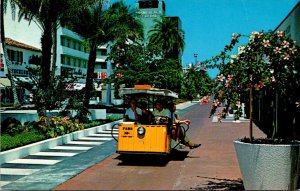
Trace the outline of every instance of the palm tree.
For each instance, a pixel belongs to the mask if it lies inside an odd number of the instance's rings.
[[[53,39],[53,35],[56,39],[56,32],[58,24],[61,20],[66,19],[70,19],[75,12],[88,4],[91,1],[86,1],[83,3],[79,0],[63,0],[65,1],[57,0],[15,0],[15,3],[20,7],[19,15],[19,19],[26,15],[29,20],[29,22],[33,21],[39,26],[42,31],[41,43],[42,47],[41,73],[41,79],[39,85],[39,92],[37,96],[36,95],[37,100],[36,105],[38,110],[39,116],[45,115],[47,102],[47,96],[50,93],[49,84],[51,84],[51,78],[49,78],[51,69],[51,54],[53,43],[57,41]],[[55,70],[55,61],[53,58],[53,70]],[[56,49],[54,46],[54,55],[56,55]]]
[[[69,25],[71,26],[72,30],[76,32],[80,35],[85,38],[88,43],[89,47],[89,53],[88,66],[87,70],[84,103],[85,108],[88,108],[89,104],[90,97],[90,93],[93,88],[93,76],[96,57],[96,51],[98,46],[106,44],[110,42],[118,42],[122,41],[125,43],[126,39],[131,38],[135,38],[142,34],[142,26],[134,19],[133,15],[129,13],[129,9],[125,6],[123,2],[117,2],[113,4],[107,9],[103,11],[103,6],[104,2],[101,0],[97,2],[92,6],[86,8],[78,12],[78,19],[74,19]]]
[[[152,30],[149,31],[149,44],[150,46],[155,45],[161,48],[162,53],[165,58],[169,58],[178,59],[178,54],[183,51],[185,43],[184,42],[183,30],[179,28],[178,23],[177,21],[169,17],[161,17],[161,19],[159,20],[155,20],[155,24]]]
[[[3,48],[3,52],[4,58],[5,59],[8,72],[8,78],[11,82],[11,84],[14,100],[14,106],[16,107],[20,106],[19,100],[18,99],[16,87],[15,82],[13,79],[11,67],[11,62],[8,57],[7,51],[5,43],[5,39],[4,22],[4,14],[6,11],[7,0],[1,0],[0,11],[1,23],[0,34],[1,32],[0,44]],[[10,1],[12,12],[12,16],[14,20],[15,17],[15,3],[12,1]]]

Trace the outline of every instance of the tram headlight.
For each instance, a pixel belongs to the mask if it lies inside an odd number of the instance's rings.
[[[145,128],[142,126],[138,128],[137,131],[138,135],[144,135],[145,133]]]

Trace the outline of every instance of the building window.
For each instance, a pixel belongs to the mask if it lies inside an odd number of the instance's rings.
[[[69,38],[65,36],[61,36],[61,45],[69,48],[83,52],[83,51],[87,52],[84,49],[84,48],[81,41],[74,39]]]
[[[101,69],[107,69],[107,65],[106,62],[99,62],[100,68]]]
[[[61,36],[61,45],[64,46],[65,46],[64,38],[65,37]]]
[[[70,39],[66,39],[67,43],[67,47],[70,48],[71,48],[71,40]]]
[[[98,49],[97,52],[97,56],[107,56],[107,49]]]
[[[14,64],[18,65],[22,65],[23,63],[23,52],[21,51],[17,51],[9,49],[7,49],[9,60]]]
[[[65,64],[65,56],[63,55],[61,55],[61,64]]]
[[[158,0],[148,0],[146,1],[139,1],[139,7],[140,9],[153,8],[158,8],[158,4],[159,4]]]
[[[67,63],[65,64],[70,65],[71,65],[71,61],[70,57],[67,57]]]

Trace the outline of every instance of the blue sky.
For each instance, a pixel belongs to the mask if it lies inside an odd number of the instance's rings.
[[[185,49],[183,55],[183,64],[184,66],[189,63],[195,63],[194,53],[198,54],[197,60],[200,61],[211,58],[219,53],[223,49],[225,45],[229,43],[233,32],[245,34],[249,34],[253,31],[263,31],[274,30],[300,0],[164,0],[166,4],[166,16],[179,16],[182,22],[182,27],[185,33]],[[126,4],[131,5],[134,9],[136,0],[123,0]],[[208,70],[209,76],[214,77],[218,74],[218,70]]]

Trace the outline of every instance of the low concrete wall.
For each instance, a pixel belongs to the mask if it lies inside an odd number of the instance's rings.
[[[81,137],[88,136],[92,134],[96,133],[102,130],[106,130],[111,129],[111,128],[115,123],[119,123],[123,120],[119,120],[114,122],[86,129],[68,134],[58,137],[42,141],[17,148],[2,152],[0,152],[0,165],[2,164],[16,159],[23,158],[29,155],[49,149],[54,147],[57,146],[65,144],[71,141],[80,139]]]
[[[5,111],[0,113],[1,117],[1,122],[10,117],[14,118],[21,122],[21,124],[23,124],[28,121],[36,121],[34,120],[38,119],[38,115],[36,111],[37,110],[28,110],[24,111],[24,110],[22,111]]]
[[[88,110],[92,113],[91,114],[89,117],[90,120],[102,119],[106,119],[106,109],[90,109]]]
[[[38,115],[36,110],[9,110],[0,113],[1,115],[1,122],[10,117],[14,118],[18,120],[23,124],[28,121],[35,121],[38,119]],[[106,119],[106,109],[89,109],[89,110],[91,113],[91,115],[89,115],[89,119],[91,120],[102,119]],[[53,110],[48,112],[45,114],[49,117],[52,116],[56,116],[58,115],[60,111],[58,110]],[[77,114],[76,113],[75,111],[71,111],[72,118],[73,117]]]

